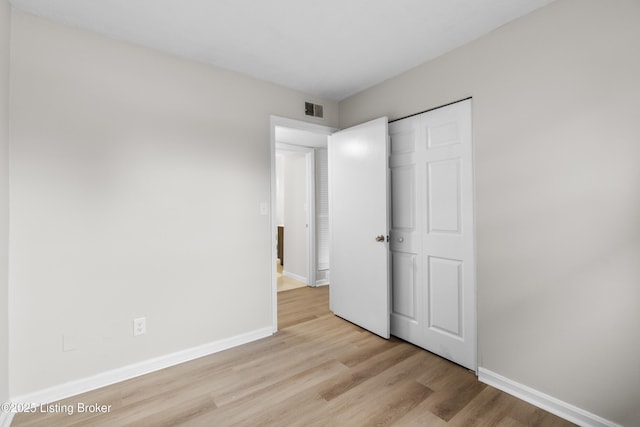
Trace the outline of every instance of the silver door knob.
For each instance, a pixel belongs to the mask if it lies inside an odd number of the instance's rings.
[[[383,242],[385,241],[385,237],[383,235],[379,235],[375,238],[376,242]]]

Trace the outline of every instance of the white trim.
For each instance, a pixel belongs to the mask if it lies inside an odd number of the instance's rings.
[[[272,115],[271,117],[273,126],[280,126],[294,129],[303,130],[320,134],[330,135],[339,129],[325,125],[313,123],[309,122]]]
[[[306,277],[301,276],[294,273],[289,272],[285,270],[283,270],[282,275],[293,279],[303,283],[307,285],[309,285],[309,282]]]
[[[277,304],[277,269],[276,265],[277,253],[276,241],[277,242],[276,206],[277,202],[276,197],[276,126],[281,122],[281,118],[272,115],[270,118],[270,207],[269,223],[271,234],[271,260],[270,264],[272,315],[272,333],[276,333],[278,329]]]
[[[303,153],[313,152],[314,148],[312,147],[304,146],[300,145],[296,145],[288,143],[276,142],[276,154],[279,154],[277,153],[282,151],[301,152],[305,152]]]
[[[516,382],[482,367],[478,369],[478,380],[494,387],[569,421],[584,427],[621,427],[620,425],[553,397],[525,385]]]
[[[72,381],[24,395],[15,397],[11,401],[17,403],[25,403],[44,404],[53,402],[103,387],[182,363],[273,335],[271,327],[264,328],[177,352],[154,358],[81,379]]]

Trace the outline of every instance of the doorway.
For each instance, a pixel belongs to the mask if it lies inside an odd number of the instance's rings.
[[[321,286],[329,283],[329,260],[327,168],[327,137],[337,129],[329,127],[280,117],[271,116],[271,186],[272,276],[273,332],[277,331],[277,312],[278,272],[279,268],[278,255],[283,256],[282,274],[311,286]],[[298,195],[289,208],[292,213],[297,210],[297,217],[288,227],[285,212],[287,197],[285,189],[283,198],[279,197],[278,187],[285,183],[285,177],[279,174],[278,169],[279,163],[289,163],[292,171],[305,176],[304,183],[290,183],[289,188],[296,193],[306,193],[302,196]]]
[[[278,292],[313,285],[310,266],[310,230],[312,207],[310,201],[313,195],[313,175],[314,153],[312,148],[276,143],[276,209],[277,243],[277,282]]]

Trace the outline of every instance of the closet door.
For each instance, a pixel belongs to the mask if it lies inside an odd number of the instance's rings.
[[[423,290],[420,285],[423,281],[420,256],[422,249],[418,209],[421,204],[417,180],[421,171],[417,164],[417,147],[421,136],[419,130],[420,116],[415,116],[389,124],[390,140],[390,163],[391,222],[390,241],[390,251],[392,282],[391,333],[415,344],[419,340],[421,319],[423,315],[419,302],[424,300]]]
[[[466,100],[390,124],[391,150],[390,166],[391,170],[392,224],[390,245],[392,264],[392,301],[391,330],[393,334],[473,370],[476,370],[476,318],[472,150],[471,139],[471,100]]]

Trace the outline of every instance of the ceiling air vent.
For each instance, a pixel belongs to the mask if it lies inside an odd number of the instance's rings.
[[[305,115],[314,117],[323,118],[323,106],[318,104],[314,104],[310,102],[305,102]]]

